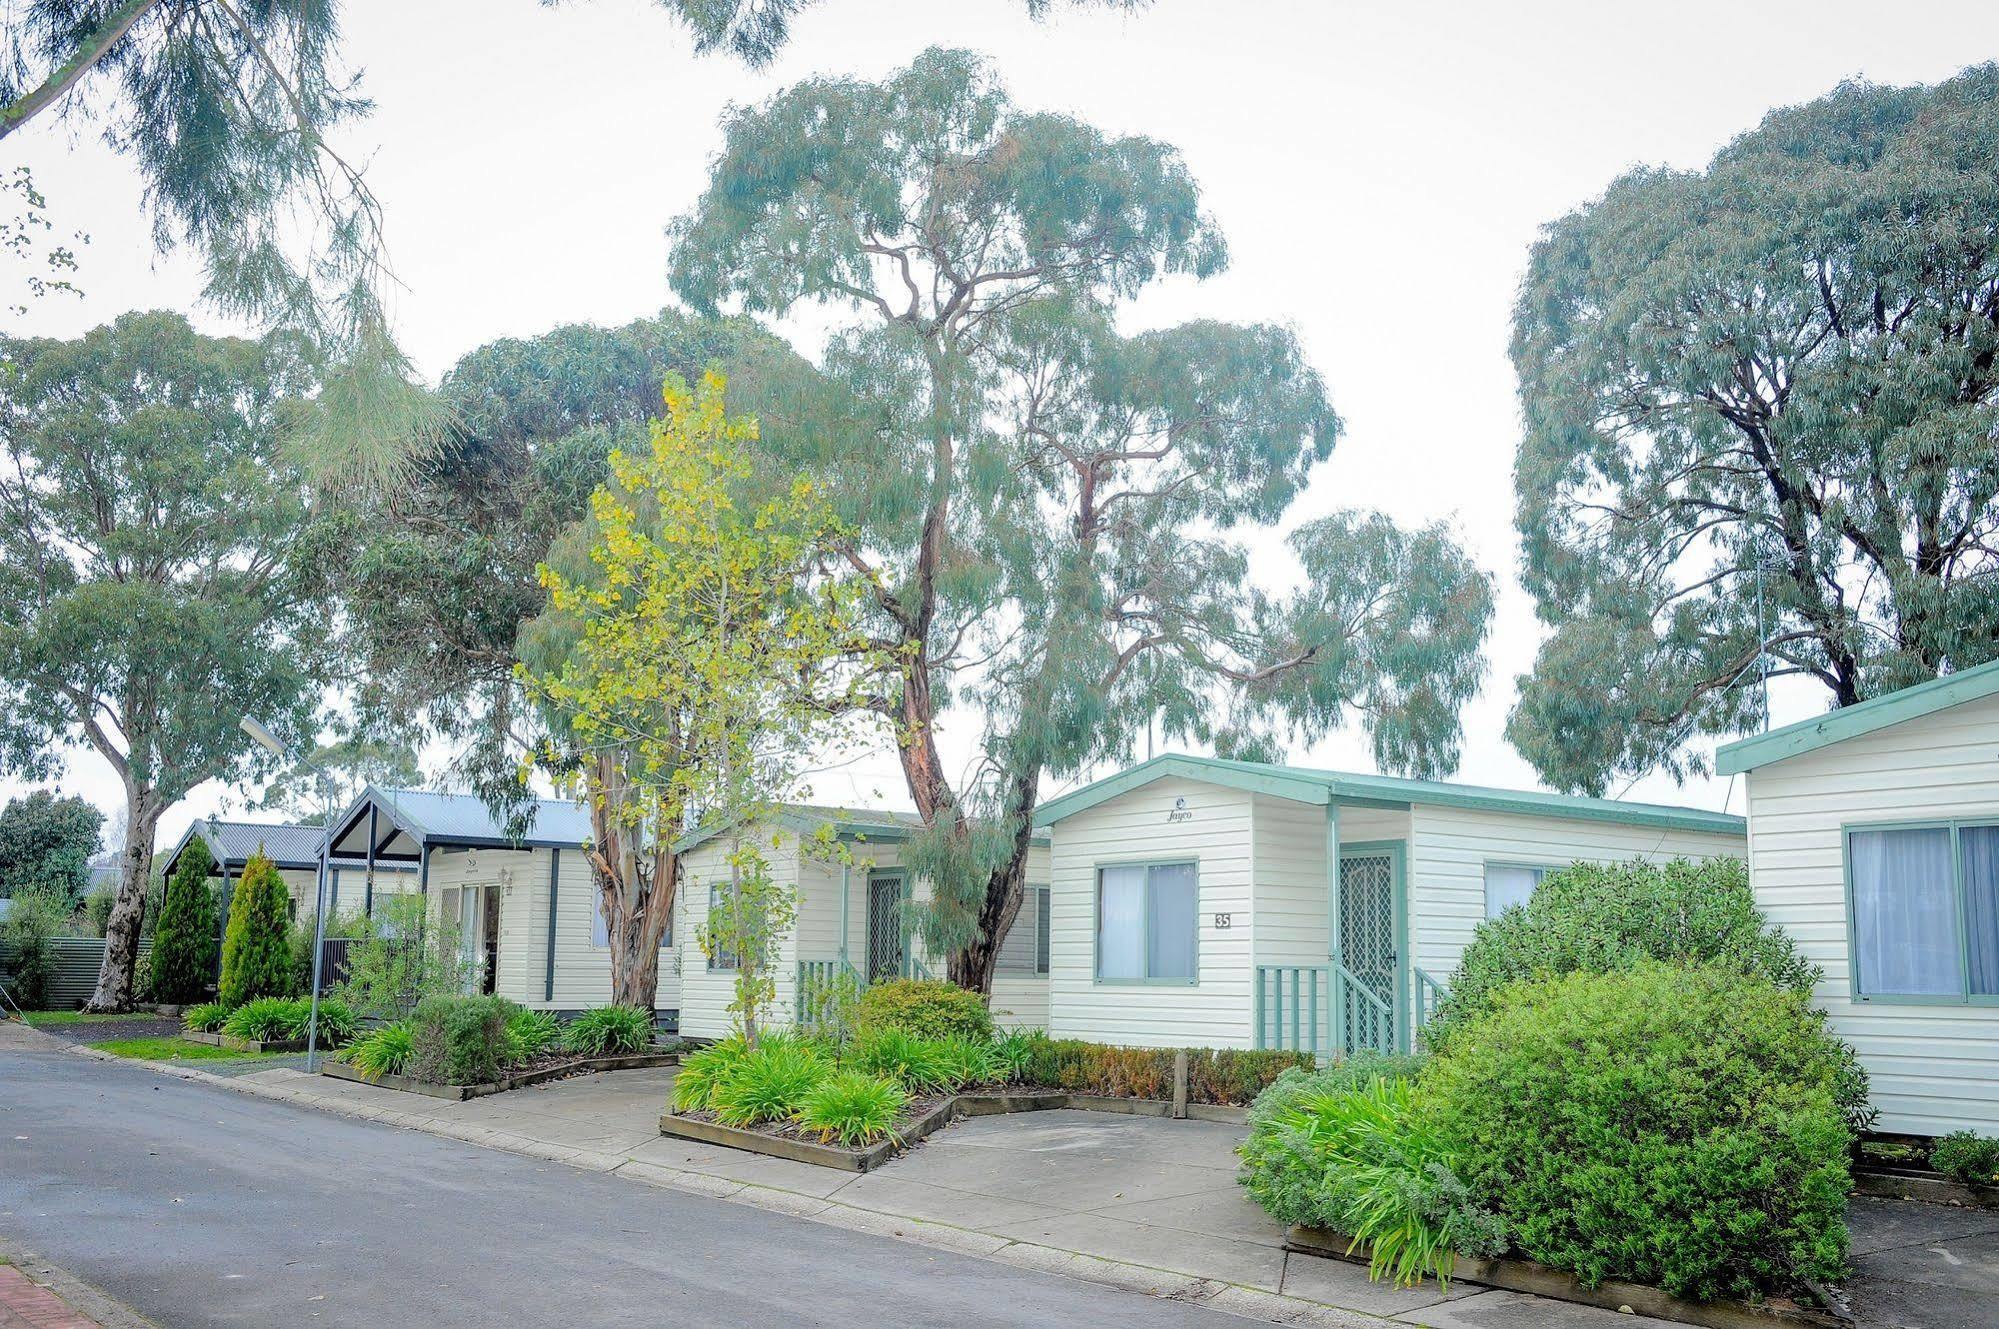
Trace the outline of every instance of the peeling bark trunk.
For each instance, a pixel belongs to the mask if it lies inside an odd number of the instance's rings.
[[[588,776],[586,792],[591,816],[593,843],[588,853],[610,949],[612,1003],[651,1012],[656,1009],[660,943],[671,920],[678,880],[678,860],[665,840],[666,828],[654,826],[655,847],[642,855],[634,842],[646,833],[643,827],[626,823],[621,800],[631,794],[614,757],[598,756]]]
[[[104,954],[96,987],[85,1009],[94,1012],[120,1012],[132,1009],[136,991],[136,961],[143,920],[145,896],[151,873],[158,823],[162,810],[154,793],[128,788],[126,843],[120,861],[120,884],[106,927]]]

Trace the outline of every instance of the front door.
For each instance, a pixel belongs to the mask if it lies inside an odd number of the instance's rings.
[[[501,889],[497,886],[488,886],[484,888],[481,915],[482,944],[481,951],[482,964],[481,991],[487,994],[495,994],[497,983],[497,965],[499,948]]]
[[[903,875],[899,872],[870,872],[868,880],[867,915],[866,980],[871,983],[901,976],[904,960],[902,924]]]
[[[1350,977],[1345,984],[1336,985],[1335,991],[1343,997],[1344,1042],[1348,1051],[1362,1049],[1393,1050],[1398,1044],[1401,982],[1399,873],[1396,853],[1389,850],[1358,846],[1340,849],[1340,937],[1343,963]]]

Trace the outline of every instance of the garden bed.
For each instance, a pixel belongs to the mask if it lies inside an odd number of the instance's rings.
[[[183,1031],[179,1036],[188,1041],[244,1052],[270,1053],[306,1052],[309,1042],[303,1038],[280,1040],[261,1040],[244,1038],[217,1032]]]
[[[1585,1288],[1573,1275],[1524,1259],[1503,1257],[1491,1259],[1457,1259],[1451,1280],[1716,1329],[1778,1329],[1781,1325],[1813,1329],[1847,1329],[1851,1321],[1783,1299],[1755,1302],[1731,1301],[1689,1302],[1647,1285],[1607,1280],[1593,1289]],[[1365,1244],[1356,1245],[1350,1236],[1320,1228],[1290,1227],[1284,1247],[1293,1252],[1366,1264],[1371,1253]]]
[[[421,1094],[447,1100],[460,1101],[540,1084],[581,1073],[651,1068],[675,1065],[679,1059],[678,1051],[650,1051],[637,1053],[579,1057],[564,1054],[535,1063],[493,1082],[465,1085],[438,1084],[392,1073],[370,1078],[344,1063],[329,1060],[322,1064],[320,1072],[333,1078]]]
[[[1984,1186],[1964,1183],[1927,1168],[1873,1165],[1855,1166],[1852,1175],[1853,1193],[1864,1196],[1999,1210],[1999,1186]]]
[[[1173,1118],[1175,1105],[1167,1101],[1074,1095],[1059,1089],[1014,1087],[1002,1090],[971,1090],[952,1095],[912,1100],[890,1137],[867,1146],[853,1148],[805,1139],[792,1122],[746,1128],[726,1126],[715,1120],[712,1113],[665,1113],[660,1120],[660,1133],[820,1166],[866,1173],[959,1118],[1021,1112],[1067,1109]],[[1188,1103],[1184,1115],[1195,1120],[1242,1122],[1243,1109]]]

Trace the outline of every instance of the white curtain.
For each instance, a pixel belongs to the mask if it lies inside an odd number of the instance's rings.
[[[1867,995],[1955,995],[1962,991],[1951,841],[1948,828],[1913,829],[1851,832],[1849,845],[1854,921],[1854,942],[1860,993]]]
[[[1486,918],[1497,918],[1506,908],[1518,905],[1524,906],[1544,874],[1540,868],[1494,864],[1488,864],[1485,871]]]
[[[1196,867],[1192,863],[1153,867],[1150,872],[1150,900],[1148,950],[1148,976],[1154,979],[1194,980],[1196,973],[1198,906]]]
[[[1960,828],[1960,854],[1965,902],[1965,936],[1970,993],[1977,995],[1999,995],[1999,825]]]
[[[1145,975],[1144,904],[1147,870],[1143,866],[1105,868],[1101,870],[1098,902],[1097,975],[1104,979],[1142,979]]]

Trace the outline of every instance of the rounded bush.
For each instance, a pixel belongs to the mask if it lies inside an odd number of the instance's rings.
[[[1680,967],[1642,961],[1624,973],[1584,973],[1511,987],[1428,1063],[1422,1077],[1424,1111],[1474,1197],[1499,1212],[1519,1252],[1575,1274],[1589,1287],[1611,1278],[1647,1283],[1696,1300],[1798,1289],[1805,1279],[1836,1281],[1846,1270],[1844,1202],[1852,1137],[1836,1098],[1842,1057],[1800,994],[1723,965]]]
[[[864,1033],[892,1029],[925,1039],[956,1037],[985,1042],[993,1036],[992,1017],[980,995],[942,980],[897,979],[872,985],[861,994],[856,1017],[858,1031]]]

